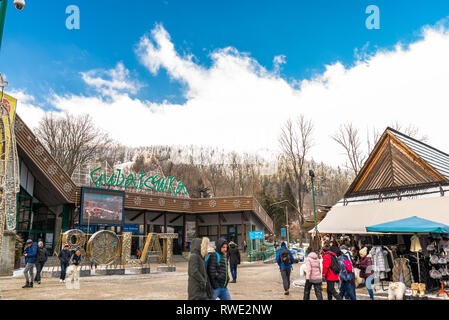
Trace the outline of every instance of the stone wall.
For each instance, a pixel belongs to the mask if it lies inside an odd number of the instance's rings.
[[[9,231],[4,231],[1,251],[0,252],[0,276],[12,276],[14,270],[15,248],[15,232]]]

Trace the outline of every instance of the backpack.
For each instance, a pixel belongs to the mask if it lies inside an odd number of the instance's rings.
[[[217,266],[220,262],[220,254],[219,256],[218,252],[214,251],[214,252],[217,256]],[[207,269],[208,266],[208,261],[212,253],[210,253],[206,258],[205,263]]]
[[[350,261],[345,255],[342,256],[338,258],[339,264],[341,270],[339,274],[341,280],[345,281],[349,281],[352,280],[352,274],[353,270],[352,269],[352,265]]]
[[[279,256],[281,264],[287,266],[287,265],[291,265],[292,263],[291,255],[289,250],[287,249],[282,249],[280,250],[280,254]]]
[[[334,274],[335,273],[337,275],[341,272],[340,267],[336,257],[333,255],[329,253],[327,253],[331,258],[331,264],[330,268]]]

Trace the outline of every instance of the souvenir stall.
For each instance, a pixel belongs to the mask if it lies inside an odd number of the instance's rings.
[[[412,217],[389,222],[366,227],[366,232],[393,233],[398,234],[398,238],[403,235],[403,239],[408,236],[410,244],[408,252],[400,248],[396,253],[396,259],[394,254],[390,255],[394,259],[391,278],[393,282],[402,282],[415,293],[418,289],[424,288],[423,283],[428,292],[433,292],[441,288],[437,293],[437,296],[446,295],[449,297],[449,271],[448,267],[449,253],[449,226],[414,216]],[[387,270],[389,263],[385,263],[385,256],[389,257],[389,254],[385,255],[387,248],[382,251],[376,245],[370,252],[373,258],[373,262],[375,274],[381,280],[385,279]]]

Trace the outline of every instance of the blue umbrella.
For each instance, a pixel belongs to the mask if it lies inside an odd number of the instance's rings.
[[[444,224],[432,221],[415,216],[411,217],[392,221],[384,223],[366,227],[366,232],[396,233],[449,233],[449,226]]]

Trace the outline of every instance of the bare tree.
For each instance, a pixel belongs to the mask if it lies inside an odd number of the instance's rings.
[[[95,158],[96,154],[101,150],[105,150],[110,145],[111,140],[106,133],[97,128],[92,119],[88,114],[77,116],[66,113],[62,116],[58,117],[51,113],[47,113],[39,123],[36,133],[50,153],[68,174],[71,175],[77,166],[85,163]]]
[[[308,120],[301,114],[294,123],[289,119],[284,125],[281,130],[281,134],[279,138],[279,142],[281,147],[282,153],[281,159],[283,160],[286,173],[292,185],[297,206],[302,216],[303,214],[304,196],[307,190],[304,188],[306,179],[305,170],[305,162],[310,150],[313,145],[313,139],[312,135],[313,131],[313,125],[311,120]]]
[[[427,142],[428,138],[426,135],[421,134],[419,128],[411,124],[407,126],[403,126],[402,124],[397,121],[394,121],[396,122],[390,124],[391,128],[396,130],[422,142]]]
[[[360,135],[358,129],[353,126],[352,123],[341,125],[339,129],[331,138],[344,148],[347,157],[351,165],[347,167],[352,169],[355,175],[357,175],[363,165],[366,158],[365,153],[362,148]]]

